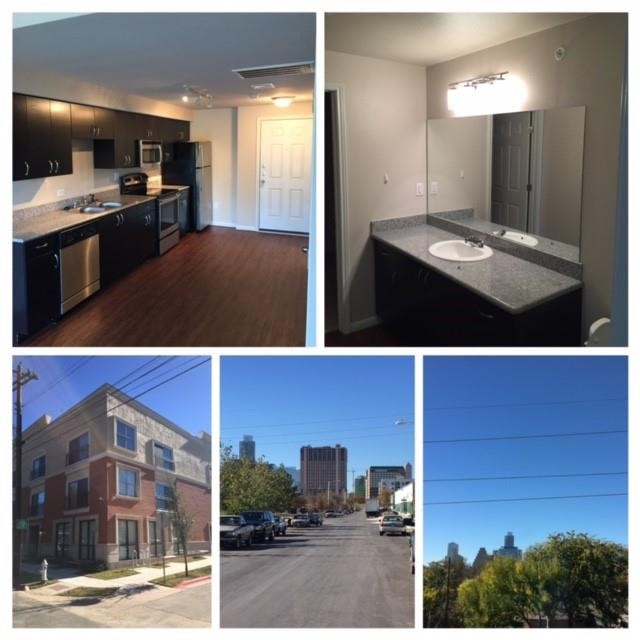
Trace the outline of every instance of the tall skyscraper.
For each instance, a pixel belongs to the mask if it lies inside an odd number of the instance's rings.
[[[459,547],[458,543],[452,542],[448,543],[446,558],[456,559],[459,555]]]
[[[354,481],[354,492],[355,496],[363,498],[365,497],[365,491],[366,481],[365,476],[357,476]]]
[[[242,459],[247,459],[252,462],[255,462],[255,442],[251,435],[244,435],[242,439],[239,444],[239,457]]]
[[[509,557],[516,559],[520,559],[522,556],[522,552],[519,548],[515,546],[514,541],[514,535],[512,532],[508,532],[504,538],[504,546],[494,552],[494,556],[498,556]]]
[[[399,480],[404,480],[406,477],[406,468],[402,466],[372,466],[368,468],[366,475],[366,499],[375,498],[379,496],[379,486],[381,481],[386,480],[390,481]]]
[[[347,449],[338,444],[334,447],[326,446],[322,447],[302,446],[300,452],[300,462],[301,474],[300,489],[304,496],[327,492],[343,493],[347,488]]]

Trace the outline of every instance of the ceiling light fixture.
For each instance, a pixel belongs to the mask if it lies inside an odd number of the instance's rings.
[[[492,84],[497,81],[501,81],[505,80],[504,76],[508,74],[508,71],[480,76],[466,80],[450,83],[448,86],[449,90],[454,90],[460,87],[474,88],[475,89],[479,86],[485,84]]]
[[[214,97],[205,89],[195,85],[185,84],[183,86],[186,92],[190,94],[194,98],[193,102],[196,107],[200,107],[204,106],[207,108],[213,108],[213,101]],[[182,95],[182,102],[188,102],[191,98],[186,95]]]
[[[271,98],[274,103],[276,107],[283,108],[287,107],[294,101],[294,96],[276,96]]]

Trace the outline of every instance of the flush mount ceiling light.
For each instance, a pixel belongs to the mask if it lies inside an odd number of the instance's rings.
[[[274,103],[276,107],[283,108],[287,107],[294,101],[294,96],[276,96],[271,98]]]
[[[213,102],[214,98],[208,91],[201,87],[194,85],[187,84],[183,85],[184,89],[190,95],[182,95],[182,102],[189,102],[192,98],[194,106],[199,107],[213,108],[214,104]]]

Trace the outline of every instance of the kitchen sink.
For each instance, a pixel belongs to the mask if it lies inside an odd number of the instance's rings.
[[[86,213],[101,213],[106,211],[108,209],[104,206],[85,206],[80,209],[81,212]]]
[[[483,260],[490,257],[493,253],[492,249],[485,245],[479,246],[469,243],[464,240],[449,240],[435,243],[429,246],[429,253],[434,256],[444,260],[466,262]]]
[[[104,201],[100,203],[101,208],[102,207],[111,208],[115,208],[122,207],[123,203],[122,202],[114,201]]]

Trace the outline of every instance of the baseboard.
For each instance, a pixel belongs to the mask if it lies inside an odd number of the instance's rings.
[[[220,227],[235,228],[236,228],[236,225],[232,222],[231,222],[214,221],[210,226]]]
[[[361,330],[366,329],[382,323],[381,319],[376,315],[363,319],[351,322],[350,333]]]
[[[258,231],[258,229],[254,226],[241,225],[237,225],[234,227],[238,230],[243,231]]]

